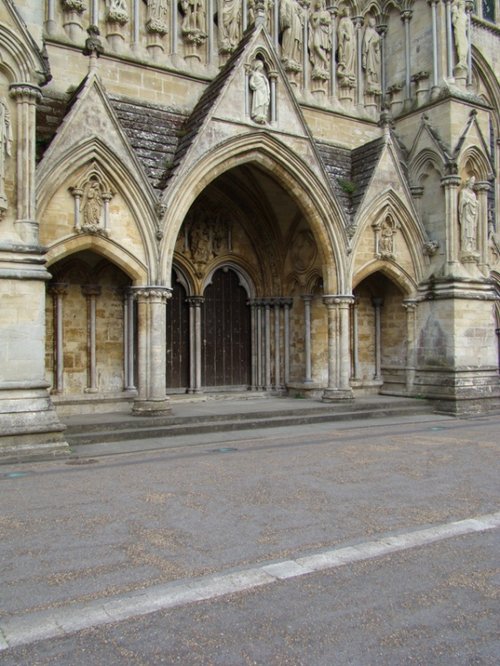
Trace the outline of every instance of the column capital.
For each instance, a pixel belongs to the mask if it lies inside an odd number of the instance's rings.
[[[324,304],[328,307],[331,307],[339,305],[349,305],[355,302],[355,297],[351,295],[324,295],[322,299]]]
[[[141,286],[139,287],[132,287],[131,289],[133,294],[135,298],[145,300],[154,301],[165,301],[172,297],[172,289],[168,287],[160,286]]]
[[[451,188],[452,187],[459,187],[461,183],[461,179],[460,176],[456,175],[448,175],[441,178],[441,182],[442,186]]]
[[[373,297],[372,300],[372,305],[377,308],[383,307],[384,301],[385,300],[381,297]]]
[[[486,192],[490,191],[491,187],[490,183],[487,181],[478,181],[480,182],[476,182],[474,189],[478,192]]]
[[[310,303],[313,299],[313,294],[302,294],[301,297],[302,301]]]
[[[405,299],[402,304],[402,307],[408,312],[415,312],[417,307],[417,301],[412,299]]]
[[[66,295],[69,287],[68,283],[51,282],[48,286],[48,290],[50,294],[57,295]]]
[[[12,83],[9,88],[10,96],[19,102],[26,101],[35,104],[41,100],[42,96],[40,88],[34,84],[26,83]]]
[[[99,285],[86,284],[88,285],[82,285],[81,288],[82,294],[86,296],[98,296],[100,295],[102,291],[102,287]]]
[[[200,307],[205,301],[205,297],[201,296],[190,296],[186,298],[186,302],[190,305],[197,307]]]
[[[400,14],[401,20],[404,22],[411,20],[413,13],[413,11],[408,9],[403,11]]]

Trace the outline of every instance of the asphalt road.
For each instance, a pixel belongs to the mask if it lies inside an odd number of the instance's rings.
[[[11,465],[0,468],[0,608],[0,664],[305,664],[496,664],[500,662],[500,566],[499,419],[494,417],[466,420],[429,416],[240,433],[229,436],[205,435],[163,449],[161,440],[141,454],[114,454],[78,460]],[[222,587],[217,577],[235,571],[240,575],[237,587]],[[172,588],[185,591],[174,605],[165,602]],[[123,620],[116,623],[116,614],[98,611],[104,606],[121,609]],[[306,565],[322,557],[329,562],[317,570]],[[212,593],[199,595],[209,580]],[[464,524],[457,533],[449,525]],[[144,597],[154,605],[145,608]]]

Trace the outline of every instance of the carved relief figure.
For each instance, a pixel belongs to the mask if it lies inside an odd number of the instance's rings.
[[[82,201],[82,210],[83,216],[82,229],[94,229],[100,225],[103,205],[103,201],[101,193],[101,188],[97,179],[91,179],[86,187]]]
[[[313,78],[329,79],[328,67],[329,63],[329,55],[332,47],[331,38],[331,18],[330,14],[326,9],[325,0],[314,0],[312,12],[310,18],[309,46],[310,58],[313,68],[312,74]]]
[[[459,219],[461,230],[461,247],[463,252],[469,253],[477,251],[477,238],[478,204],[477,197],[473,189],[475,184],[475,177],[471,176],[466,182],[460,193],[459,200]]]
[[[380,49],[380,37],[375,28],[376,23],[374,17],[369,17],[367,25],[364,34],[362,48],[362,65],[366,75],[366,91],[373,93],[380,93],[380,66],[381,62]]]
[[[390,217],[387,217],[382,224],[380,228],[379,247],[379,253],[382,258],[392,258],[394,254],[394,225]]]
[[[281,0],[280,5],[280,28],[282,32],[281,56],[286,68],[298,71],[302,71],[301,58],[303,38],[303,22],[304,20],[303,11],[297,0]]]
[[[157,32],[161,34],[166,34],[168,31],[168,0],[147,0],[146,21],[146,28],[151,32]]]
[[[270,33],[271,29],[272,9],[274,5],[273,0],[263,0],[266,27]],[[248,0],[247,5],[248,25],[255,25],[255,0]]]
[[[265,124],[268,119],[268,113],[270,101],[270,88],[268,79],[265,71],[263,62],[260,60],[256,60],[253,71],[250,76],[249,81],[249,86],[253,93],[252,95],[251,116],[256,123]]]
[[[194,41],[200,43],[204,41],[206,37],[206,31],[205,0],[182,0],[181,7],[184,17],[182,23],[182,32],[190,41]]]
[[[211,258],[210,254],[211,250],[210,245],[210,231],[204,219],[192,223],[190,234],[190,249],[193,262],[200,264],[206,264]]]
[[[451,16],[454,33],[454,39],[457,55],[457,62],[456,67],[462,69],[467,69],[468,44],[467,33],[467,16],[465,6],[465,0],[453,0],[451,8]]]
[[[242,5],[240,0],[219,0],[218,10],[219,32],[219,49],[221,53],[231,53],[235,49],[241,38],[241,9]]]
[[[7,207],[7,199],[5,193],[5,165],[7,157],[11,156],[12,144],[13,137],[9,110],[7,105],[4,100],[0,100],[0,215]]]
[[[356,55],[356,39],[354,26],[350,15],[350,11],[347,7],[343,9],[338,26],[338,64],[337,71],[339,79],[344,82],[354,84],[356,79],[355,61]]]

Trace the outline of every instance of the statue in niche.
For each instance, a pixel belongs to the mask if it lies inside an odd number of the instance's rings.
[[[374,18],[370,16],[367,23],[364,34],[362,48],[362,65],[366,75],[366,92],[380,94],[380,67],[381,63],[380,46],[380,37],[375,28],[376,23]]]
[[[219,0],[218,7],[219,43],[219,49],[220,53],[233,53],[241,38],[241,8],[242,10],[241,0]]]
[[[314,0],[313,5],[313,9],[309,21],[310,25],[309,38],[309,53],[311,62],[313,66],[312,77],[327,80],[330,78],[329,71],[329,56],[332,47],[331,36],[331,18],[330,14],[326,9],[325,0]]]
[[[183,15],[182,26],[182,35],[189,41],[198,44],[203,43],[207,36],[206,29],[205,0],[181,0],[181,7]]]
[[[273,0],[263,0],[264,11],[265,17],[265,24],[268,31],[271,32],[272,14],[272,9],[274,5]],[[251,26],[255,24],[255,0],[248,0],[247,5],[248,25]]]
[[[297,0],[281,0],[280,5],[280,28],[282,32],[281,51],[281,58],[287,70],[296,71],[302,71],[301,59],[302,55],[303,32],[304,18],[303,10]]]
[[[169,0],[147,0],[146,17],[146,27],[149,32],[156,32],[162,35],[168,33],[168,4]]]
[[[392,258],[394,255],[394,225],[392,219],[387,216],[381,225],[378,249],[381,258]]]
[[[356,71],[355,67],[356,53],[356,40],[355,29],[350,14],[349,8],[345,7],[342,11],[340,20],[338,26],[338,60],[337,73],[341,84],[347,85],[348,84],[354,85],[356,81]]]
[[[459,200],[459,219],[461,230],[461,248],[464,253],[474,253],[477,249],[477,232],[478,212],[479,206],[476,194],[473,189],[475,184],[475,177],[471,176],[466,182],[460,193]]]
[[[263,124],[267,123],[270,100],[270,87],[268,78],[266,74],[262,60],[257,59],[249,79],[249,86],[252,91],[251,117],[256,123]]]
[[[107,20],[123,24],[127,22],[129,18],[127,5],[125,0],[108,0],[107,4],[108,4]]]
[[[82,200],[82,215],[83,219],[82,224],[82,229],[87,230],[96,230],[100,225],[103,206],[103,201],[100,182],[95,178],[91,178],[85,188]]]
[[[454,39],[457,55],[457,62],[456,67],[459,69],[467,70],[468,45],[467,32],[467,17],[465,0],[453,0],[451,8],[451,18],[453,26],[454,35]]]
[[[7,198],[5,192],[5,165],[7,157],[11,157],[13,136],[9,110],[7,105],[2,98],[0,101],[0,216],[7,208]]]

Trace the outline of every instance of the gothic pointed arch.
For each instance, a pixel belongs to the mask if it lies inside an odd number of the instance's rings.
[[[94,235],[83,235],[62,239],[56,242],[47,250],[46,258],[48,267],[50,273],[50,266],[70,256],[86,250],[90,250],[116,264],[123,272],[129,276],[136,285],[147,284],[148,280],[148,269],[146,265],[140,262],[134,254],[110,239]]]
[[[425,259],[422,251],[424,244],[428,239],[423,225],[400,197],[391,189],[387,189],[378,196],[365,210],[352,240],[351,265],[352,275],[364,270],[365,265],[377,261],[384,261],[400,268],[404,272],[412,276],[412,280],[416,283],[422,278],[425,272]],[[381,251],[381,244],[385,225],[387,232],[387,243],[392,243],[392,250],[389,246]],[[367,261],[360,258],[368,252],[373,257]],[[400,239],[394,239],[394,233],[400,234]]]
[[[149,280],[154,269],[157,254],[156,221],[157,214],[152,199],[148,194],[144,180],[130,170],[126,164],[103,142],[98,137],[92,137],[75,145],[69,146],[60,156],[56,164],[46,165],[43,159],[38,168],[37,193],[39,217],[41,221],[41,229],[43,233],[44,217],[52,199],[58,193],[65,191],[74,195],[76,190],[89,179],[100,177],[99,187],[122,197],[131,216],[139,235],[144,264],[148,266]],[[123,241],[122,230],[118,221],[112,234],[112,243],[117,246]],[[71,226],[63,232],[63,237],[69,237],[74,231]],[[59,242],[60,238],[50,238],[50,244]],[[82,204],[75,202],[75,207]],[[82,188],[82,198],[85,193]]]
[[[163,220],[164,238],[162,242],[160,263],[164,272],[164,279],[169,275],[174,246],[182,223],[192,203],[210,183],[223,173],[243,164],[254,164],[272,175],[296,202],[310,226],[320,250],[325,282],[330,293],[341,291],[344,286],[344,261],[341,249],[346,240],[344,214],[328,188],[298,155],[290,150],[280,141],[264,132],[256,132],[225,141],[208,154],[204,155],[185,175],[184,179],[173,182],[166,192],[163,201],[167,211]]]

